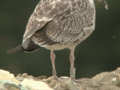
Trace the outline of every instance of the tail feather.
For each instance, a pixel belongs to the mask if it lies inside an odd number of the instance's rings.
[[[39,46],[34,43],[31,39],[29,39],[25,41],[22,43],[22,46],[25,52],[30,52],[35,51],[39,49]]]
[[[8,54],[13,54],[17,52],[24,51],[23,47],[20,45],[18,45],[18,46],[7,51]]]
[[[34,43],[32,40],[28,40],[25,42],[21,44],[23,45],[18,45],[18,46],[7,51],[8,54],[12,54],[18,52],[31,52],[39,50],[39,46],[35,44]]]

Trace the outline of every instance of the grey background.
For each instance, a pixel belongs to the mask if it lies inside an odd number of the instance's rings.
[[[38,2],[40,0],[0,0],[0,69],[4,69],[14,73],[16,74],[21,73],[27,73],[35,76],[44,75],[50,76],[51,74],[51,65],[49,57],[49,51],[41,47],[39,52],[31,53],[27,53],[19,52],[11,55],[6,53],[7,50],[16,46],[21,43],[23,34],[24,32],[27,21],[35,6]],[[103,4],[97,3],[96,4],[97,12],[96,29],[94,33],[86,40],[77,47],[75,53],[76,59],[75,64],[77,71],[77,76],[78,78],[83,77],[90,77],[98,73],[105,71],[110,71],[115,69],[120,66],[120,0],[108,0],[109,6],[110,9],[107,12],[104,8]],[[56,64],[57,72],[59,76],[64,75],[69,75],[69,59],[68,54],[69,56],[69,50],[65,49],[65,50],[55,52],[57,56],[56,60]]]

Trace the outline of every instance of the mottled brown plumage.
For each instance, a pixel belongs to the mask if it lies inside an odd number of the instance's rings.
[[[56,73],[54,62],[55,58],[54,50],[60,50],[65,48],[69,48],[71,50],[70,55],[70,59],[71,67],[70,71],[71,77],[75,77],[74,58],[74,51],[75,47],[83,41],[89,36],[91,35],[95,28],[95,8],[94,1],[92,0],[41,0],[37,5],[28,22],[25,33],[23,39],[22,46],[26,51],[30,51],[34,50],[38,48],[37,46],[43,47],[50,50],[51,52],[51,57],[53,70],[53,74],[55,77]]]

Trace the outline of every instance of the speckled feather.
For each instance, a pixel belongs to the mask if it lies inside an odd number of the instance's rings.
[[[23,42],[22,44],[24,48],[28,47],[29,43],[32,41],[36,44],[42,46],[40,47],[45,47],[49,49],[51,48],[57,49],[57,46],[63,48],[61,47],[66,48],[72,45],[76,45],[80,43],[84,40],[94,31],[95,27],[95,10],[94,1],[92,0],[41,0],[37,5],[28,22],[25,33],[23,38]],[[56,48],[55,47],[56,45]]]

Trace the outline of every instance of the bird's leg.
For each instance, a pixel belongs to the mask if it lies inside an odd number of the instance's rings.
[[[70,58],[69,56],[70,64],[70,77],[73,79],[75,79],[75,69],[74,64],[75,58],[74,54],[75,48],[71,48],[70,51]]]
[[[56,78],[57,78],[56,74],[55,61],[55,56],[56,58],[54,51],[50,51],[50,55],[52,67],[52,75]]]

